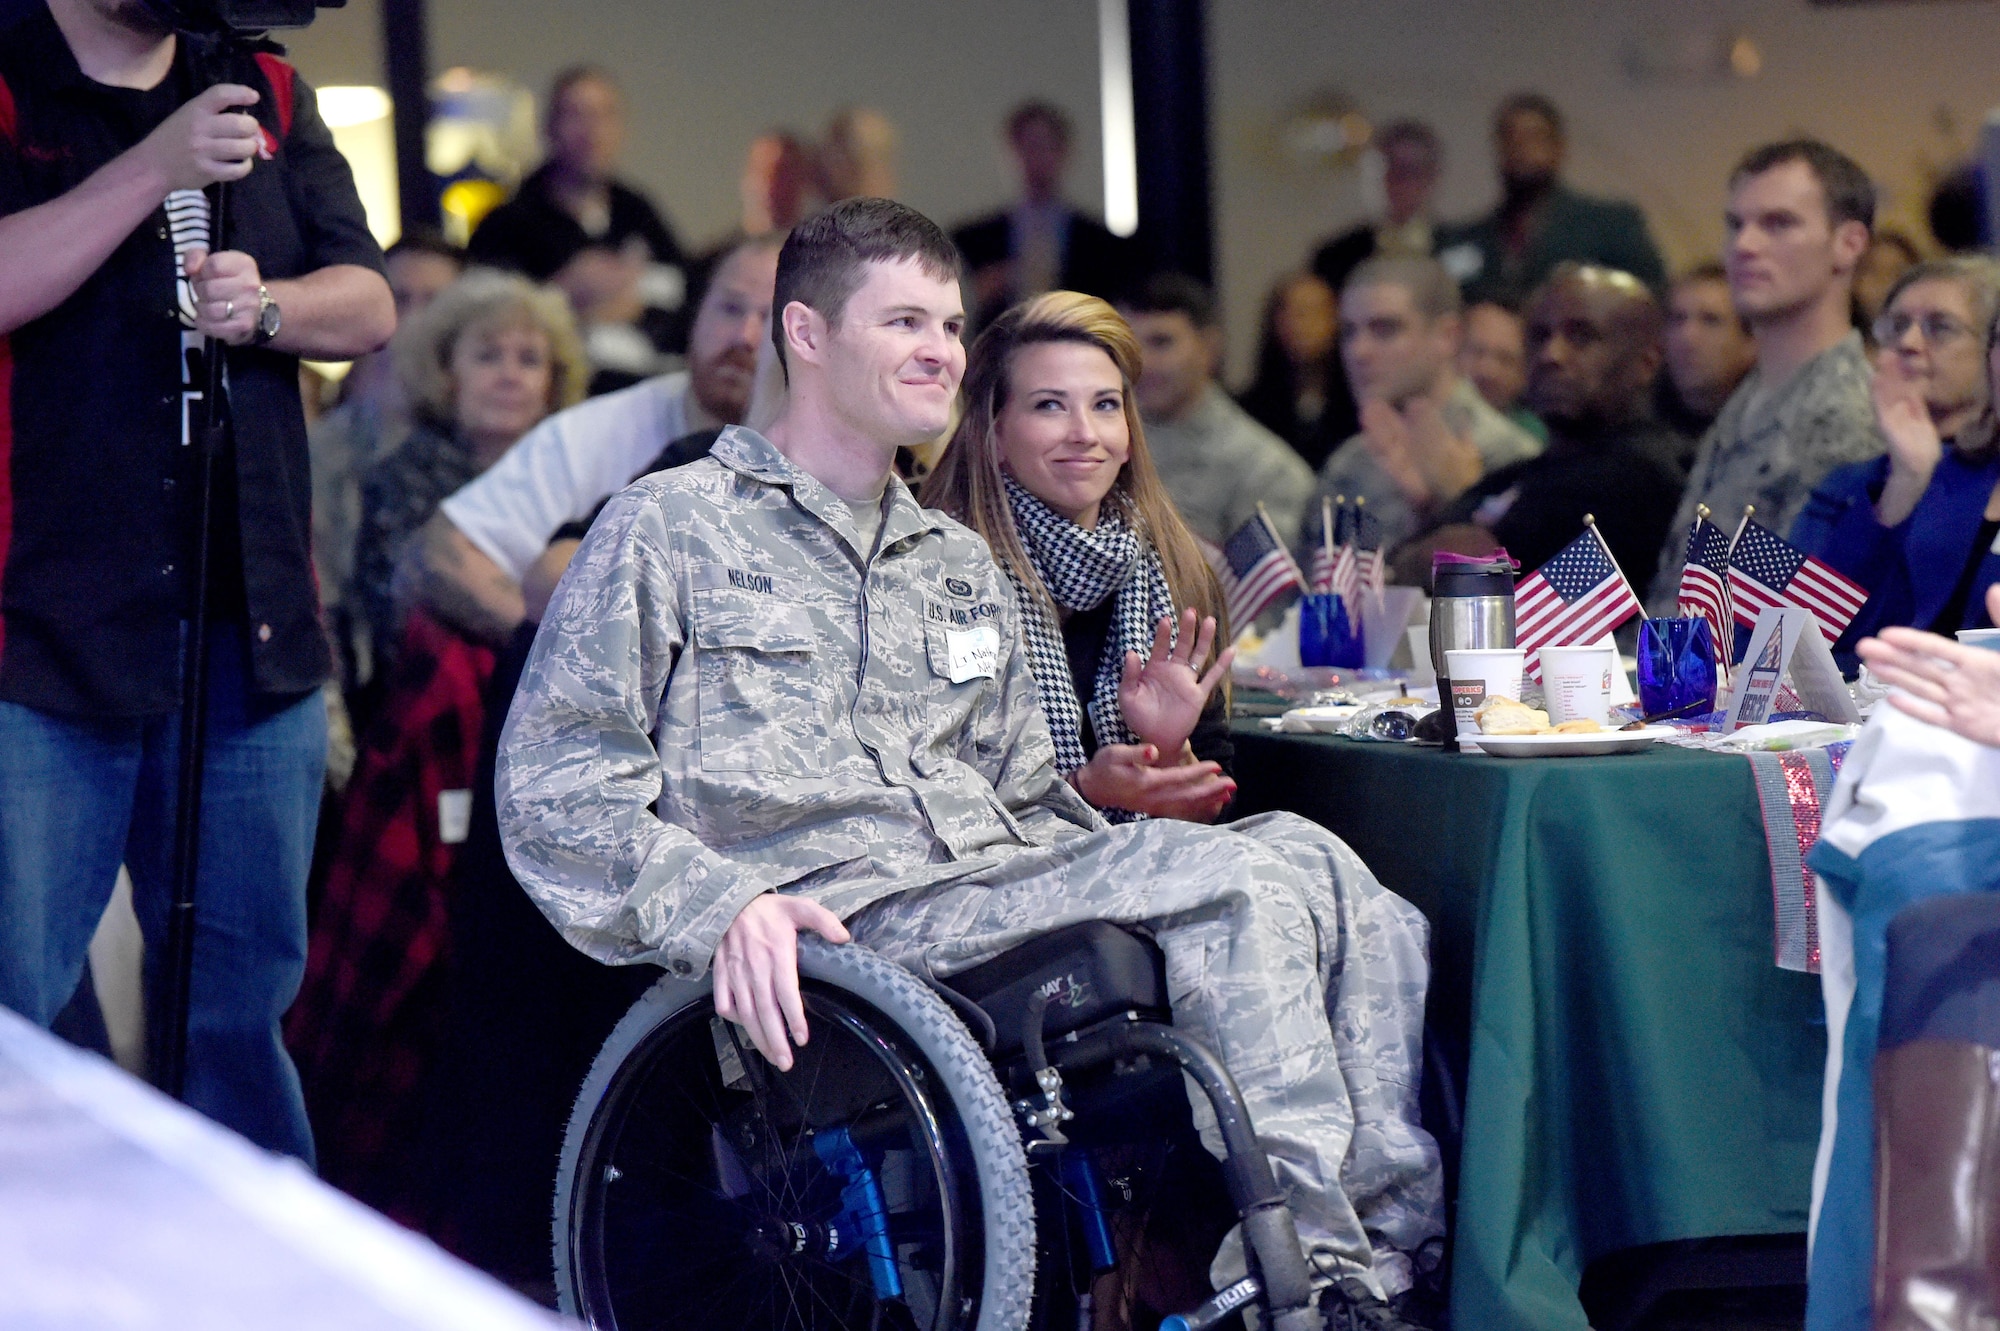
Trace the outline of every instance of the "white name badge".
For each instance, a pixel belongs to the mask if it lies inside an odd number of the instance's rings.
[[[959,683],[978,678],[993,678],[996,670],[1000,636],[994,626],[986,625],[964,630],[946,630],[949,681]]]
[[[439,838],[444,845],[460,844],[468,840],[474,793],[469,789],[440,790],[438,798]]]

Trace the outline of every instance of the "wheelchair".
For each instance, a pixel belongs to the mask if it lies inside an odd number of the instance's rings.
[[[1248,1275],[1166,1322],[1164,1331],[1206,1331],[1251,1308],[1277,1331],[1320,1331],[1322,1323],[1292,1217],[1229,1074],[1215,1054],[1170,1026],[1163,958],[1151,940],[1098,921],[1052,932],[938,985],[861,947],[800,937],[799,970],[810,1039],[781,1073],[714,1012],[709,982],[663,977],[613,1030],[584,1083],[564,1138],[553,1218],[556,1287],[563,1311],[605,1331],[668,1327],[917,1331],[1016,1331],[1031,1324],[1089,1327],[1089,1295],[1049,1315],[1050,1267],[1102,1273],[1117,1262],[1098,1147],[1128,1139],[1151,1103],[1187,1113],[1186,1084],[1206,1097],[1226,1147],[1222,1178],[1243,1233]],[[1037,1198],[1042,1202],[1043,1297],[1037,1299]]]

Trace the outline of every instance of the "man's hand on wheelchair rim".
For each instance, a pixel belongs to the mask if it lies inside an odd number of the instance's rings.
[[[782,1072],[793,1065],[792,1044],[806,1045],[808,1034],[798,978],[796,937],[801,929],[810,929],[833,943],[847,943],[851,935],[836,915],[810,899],[769,892],[752,900],[739,914],[719,941],[712,963],[715,1005],[718,1014],[742,1027],[760,1052]]]

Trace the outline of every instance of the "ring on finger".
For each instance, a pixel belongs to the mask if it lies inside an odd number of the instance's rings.
[[[233,317],[234,309],[234,304],[233,300],[226,300],[223,317],[225,321]]]

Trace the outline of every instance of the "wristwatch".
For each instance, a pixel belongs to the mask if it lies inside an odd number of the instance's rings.
[[[282,321],[280,307],[270,295],[266,286],[259,284],[259,306],[257,322],[252,341],[253,345],[261,346],[269,344],[279,333]]]

